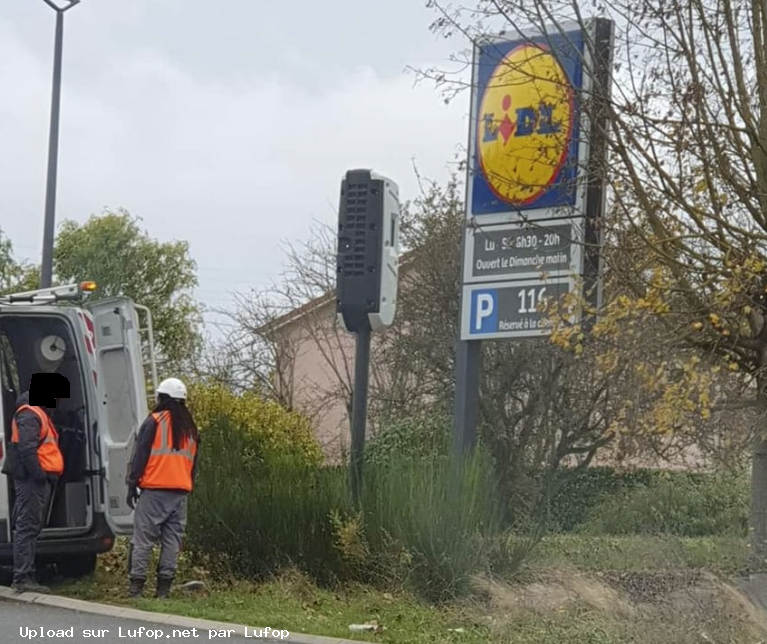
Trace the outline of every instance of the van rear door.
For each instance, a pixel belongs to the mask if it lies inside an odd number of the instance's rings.
[[[132,301],[125,297],[117,297],[92,303],[87,306],[93,317],[95,331],[98,374],[99,431],[102,462],[106,478],[107,497],[106,518],[114,533],[120,535],[130,534],[133,530],[133,513],[126,503],[127,489],[125,481],[129,459],[138,430],[148,413],[138,317]]]

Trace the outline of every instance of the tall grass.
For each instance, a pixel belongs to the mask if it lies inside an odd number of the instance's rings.
[[[418,593],[431,599],[438,599],[463,594],[468,588],[471,575],[486,568],[490,549],[500,530],[500,508],[495,492],[491,461],[482,451],[478,451],[463,463],[455,463],[442,456],[402,458],[368,468],[363,493],[362,505],[366,538],[371,551],[392,561],[392,553],[400,552],[399,561],[406,560],[405,580]]]
[[[290,458],[249,459],[248,438],[222,418],[207,429],[200,459],[197,485],[190,504],[188,536],[190,551],[225,570],[251,578],[262,578],[289,566],[301,568],[321,584],[344,578],[387,584],[404,583],[428,599],[440,599],[467,591],[471,575],[485,567],[492,538],[500,530],[500,517],[490,460],[480,451],[460,466],[443,457],[419,456],[366,466],[361,507],[355,509],[350,502],[346,468],[322,468]]]

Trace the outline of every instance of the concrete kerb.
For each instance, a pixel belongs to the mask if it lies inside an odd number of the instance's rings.
[[[153,612],[80,600],[61,596],[26,592],[17,593],[8,587],[0,587],[0,600],[37,604],[84,613],[171,626],[180,629],[196,628],[201,631],[214,630],[230,630],[240,637],[244,636],[246,626],[250,633],[263,631],[263,627],[228,623]],[[295,633],[289,630],[290,634],[287,640],[271,637],[254,639],[257,641],[286,641],[295,644],[359,644],[359,641]]]

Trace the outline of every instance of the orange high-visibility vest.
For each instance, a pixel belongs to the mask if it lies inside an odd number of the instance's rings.
[[[184,438],[179,450],[173,450],[172,422],[169,411],[151,414],[157,423],[155,435],[149,458],[143,474],[137,485],[143,489],[176,489],[191,492],[193,487],[192,476],[193,465],[197,449],[196,441],[191,438]]]
[[[37,455],[41,468],[44,472],[59,475],[63,473],[64,467],[63,456],[58,445],[58,434],[49,416],[41,409],[28,405],[21,405],[16,413],[27,410],[33,413],[38,419],[40,423],[39,445],[37,451]],[[12,428],[11,443],[19,443],[20,437],[15,414],[12,421]]]

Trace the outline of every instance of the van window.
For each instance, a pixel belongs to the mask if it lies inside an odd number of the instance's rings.
[[[10,417],[15,410],[16,399],[10,402],[11,392],[17,396],[27,391],[32,374],[39,372],[58,372],[67,378],[70,384],[70,397],[59,401],[53,414],[55,422],[68,427],[85,428],[85,396],[82,370],[74,345],[74,338],[71,328],[64,319],[48,315],[14,315],[7,313],[0,318],[0,349],[2,361],[4,403],[6,410],[11,405]],[[51,350],[51,346],[61,349],[61,353]]]
[[[5,431],[9,437],[10,421],[15,411],[17,399],[21,393],[18,366],[9,339],[5,333],[0,333],[0,369],[2,389],[2,401],[3,415],[6,420]]]
[[[18,368],[14,354],[11,348],[10,341],[5,333],[0,333],[0,373],[2,373],[2,385],[4,390],[9,391],[19,392],[19,377]]]

